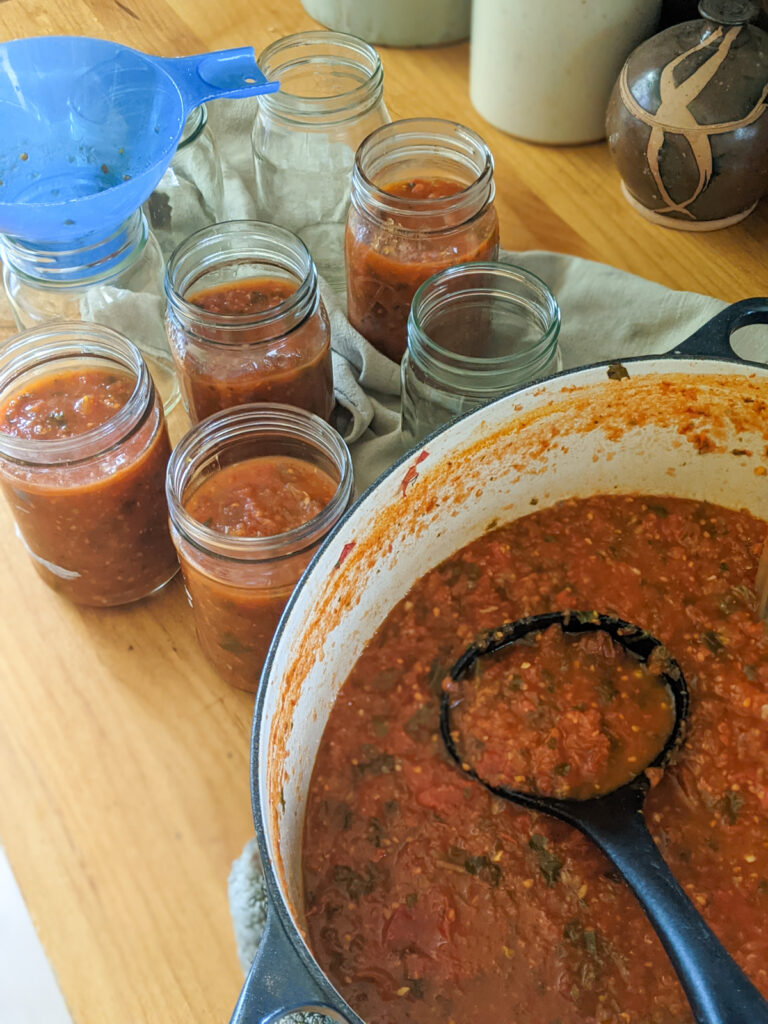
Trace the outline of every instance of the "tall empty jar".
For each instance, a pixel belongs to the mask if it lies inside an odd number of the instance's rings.
[[[642,41],[654,33],[659,17],[662,0],[549,0],[545,3],[526,0],[473,0],[470,55],[470,99],[480,114],[496,127],[529,141],[556,144],[572,144],[599,140],[605,136],[605,116],[611,89],[627,56]]]
[[[280,91],[259,97],[253,132],[257,205],[260,218],[281,225],[297,233],[308,246],[320,273],[334,286],[343,286],[343,237],[350,190],[350,177],[357,146],[371,131],[390,120],[383,99],[383,72],[377,52],[362,40],[342,33],[318,31],[294,34],[275,41],[262,52],[257,61],[264,74],[281,82]]]

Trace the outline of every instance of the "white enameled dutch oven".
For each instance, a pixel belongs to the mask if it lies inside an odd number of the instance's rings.
[[[392,467],[361,498],[332,533],[301,580],[282,619],[268,657],[256,702],[251,767],[254,816],[271,904],[265,936],[232,1018],[233,1024],[265,1024],[292,1010],[316,1009],[339,1021],[362,1022],[324,975],[304,940],[301,846],[307,792],[318,746],[331,708],[356,659],[391,608],[425,572],[494,525],[509,521],[568,497],[605,493],[649,493],[701,499],[768,517],[768,367],[736,360],[729,345],[731,332],[750,323],[768,323],[768,299],[750,299],[727,308],[668,356],[637,359],[567,372],[497,400],[442,429]]]

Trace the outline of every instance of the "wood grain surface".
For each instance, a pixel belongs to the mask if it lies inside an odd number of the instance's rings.
[[[241,982],[226,899],[226,874],[253,829],[247,788],[252,697],[226,687],[205,664],[197,648],[190,613],[178,579],[154,600],[120,611],[83,611],[58,598],[39,580],[14,534],[6,506],[0,507],[0,835],[76,1024],[203,1024],[227,1020]],[[726,300],[768,294],[767,203],[736,228],[709,234],[676,232],[648,224],[626,206],[605,144],[555,149],[530,145],[495,131],[472,108],[467,95],[468,47],[464,44],[421,51],[382,49],[386,99],[392,118],[419,114],[450,117],[478,129],[494,152],[503,246],[514,249],[554,249],[606,262],[675,288],[706,292]],[[252,43],[257,52],[276,37],[315,26],[296,0],[4,0],[0,5],[0,39],[55,32],[109,37],[156,54],[175,55]]]

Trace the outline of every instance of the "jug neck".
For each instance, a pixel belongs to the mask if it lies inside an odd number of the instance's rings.
[[[0,256],[18,276],[48,285],[65,287],[89,285],[101,282],[126,269],[140,257],[148,240],[149,230],[144,213],[140,208],[116,228],[104,233],[65,243],[30,242],[17,237],[0,234]]]

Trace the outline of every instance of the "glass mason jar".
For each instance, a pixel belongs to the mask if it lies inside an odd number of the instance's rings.
[[[561,319],[559,306],[548,286],[535,275],[522,268],[502,263],[487,262],[461,265],[439,272],[419,287],[412,304],[408,322],[408,348],[401,365],[401,427],[403,442],[410,448],[441,424],[484,403],[562,369],[562,360],[558,342]]]
[[[252,221],[233,221],[217,224],[193,234],[174,251],[166,269],[165,286],[167,303],[166,327],[189,417],[196,422],[218,411],[254,401],[285,403],[304,408],[328,420],[334,404],[329,319],[319,295],[316,270],[308,250],[298,237],[281,227]]]
[[[213,136],[208,126],[207,108],[204,104],[192,110],[186,121],[178,147],[168,168],[143,207],[152,232],[158,242],[164,259],[168,258],[175,247],[192,233],[221,219],[223,212],[223,187],[221,162]]]
[[[348,314],[351,324],[384,355],[399,362],[406,348],[406,327],[411,301],[419,285],[441,269],[461,263],[496,259],[499,245],[498,219],[494,205],[493,161],[488,147],[474,131],[453,122],[437,119],[411,119],[392,123],[375,131],[361,145],[356,155],[345,245]]]
[[[295,231],[307,245],[321,273],[334,290],[343,290],[344,277],[343,256],[344,228],[349,202],[350,178],[356,151],[363,139],[376,128],[391,121],[383,101],[383,71],[377,52],[369,45],[356,37],[328,31],[314,31],[290,35],[271,44],[259,55],[258,64],[266,77],[281,81],[280,91],[259,97],[253,131],[257,206],[261,217]]]
[[[146,361],[164,404],[166,415],[177,405],[179,392],[163,324],[164,302],[162,288],[164,261],[158,244],[149,230],[143,211],[139,210],[106,237],[86,240],[75,245],[33,243],[7,236],[0,237],[4,285],[19,330],[29,329],[55,320],[86,321],[109,327],[131,339]]]
[[[200,643],[207,658],[228,683],[254,692],[276,625],[298,579],[327,533],[338,521],[351,501],[353,486],[352,464],[346,444],[330,426],[314,415],[288,406],[253,404],[220,413],[192,428],[176,447],[169,463],[166,489],[173,538],[177,548]],[[301,525],[272,535],[246,536],[215,529],[193,517],[187,507],[192,496],[205,483],[250,460],[260,461],[264,456],[300,460],[330,477],[332,497],[320,512]],[[281,496],[272,492],[273,502]]]
[[[107,607],[138,600],[162,588],[179,569],[169,532],[163,485],[170,447],[162,408],[151,377],[138,349],[124,337],[103,326],[77,322],[57,322],[19,334],[0,354],[0,486],[16,519],[17,531],[41,576],[51,587],[78,604]],[[90,414],[93,424],[82,430],[83,417]],[[117,399],[113,386],[121,387],[123,399]]]

